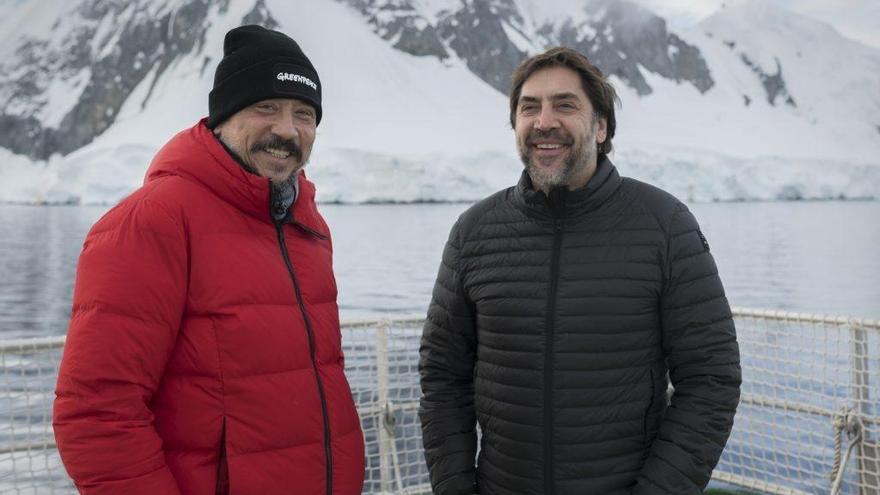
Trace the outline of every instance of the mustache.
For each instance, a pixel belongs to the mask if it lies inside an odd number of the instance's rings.
[[[296,142],[290,139],[284,139],[279,136],[273,134],[268,139],[259,142],[252,145],[250,151],[253,153],[267,148],[271,148],[289,152],[296,158],[297,162],[302,160],[302,148],[296,144]]]
[[[525,144],[531,146],[535,140],[542,139],[552,139],[561,142],[566,145],[570,145],[573,141],[569,135],[558,128],[546,129],[548,130],[534,129],[526,136]]]

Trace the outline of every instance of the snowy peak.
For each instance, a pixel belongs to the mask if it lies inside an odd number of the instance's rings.
[[[458,58],[475,74],[491,86],[504,94],[509,87],[509,77],[514,68],[529,52],[523,49],[523,41],[528,45],[527,36],[522,30],[523,19],[513,0],[465,0],[453,3],[407,0],[337,0],[357,10],[373,28],[375,33],[398,49],[414,56],[433,56],[442,60],[451,57]]]
[[[699,24],[708,37],[717,37],[760,81],[765,93],[764,97],[769,105],[785,104],[791,107],[797,107],[796,101],[788,89],[783,72],[783,65],[778,52],[781,46],[774,43],[766,44],[767,33],[776,33],[784,38],[794,35],[798,37],[808,30],[792,28],[794,15],[764,2],[746,0],[724,4],[720,10]],[[750,103],[751,99],[747,94],[744,102]],[[821,23],[814,23],[817,27],[826,28]],[[784,42],[784,47],[791,44]]]
[[[524,38],[521,28],[523,20],[514,3],[510,0],[469,0],[464,2],[459,10],[447,14],[440,22],[440,31],[445,43],[465,62],[468,68],[495,89],[506,94],[510,86],[510,76],[520,61],[528,55],[513,39]]]
[[[804,16],[762,0],[727,0],[719,10],[701,22],[702,27],[716,30],[720,34],[732,36],[739,36],[758,33],[767,34],[775,34],[781,36],[793,36],[820,39],[842,37],[830,25],[815,19]]]
[[[434,56],[444,60],[449,56],[435,28],[425,16],[421,14],[414,4],[408,0],[338,0],[353,8],[363,15],[374,30],[381,38],[389,42],[397,49],[418,56]]]
[[[678,82],[690,83],[703,94],[714,85],[714,81],[699,50],[668,30],[665,20],[640,6],[626,1],[594,0],[585,5],[586,16],[578,24],[562,18],[546,22],[539,31],[546,44],[557,44],[571,46],[584,53],[607,74],[616,76],[643,96],[651,94],[653,89],[646,79],[644,71]]]
[[[115,201],[140,183],[145,164],[167,138],[205,114],[214,69],[222,54],[223,35],[232,27],[251,22],[291,33],[319,69],[324,83],[324,115],[309,174],[321,184],[323,200],[345,201],[473,199],[514,181],[519,167],[508,121],[506,96],[512,72],[522,59],[556,45],[569,45],[584,53],[611,78],[624,104],[618,115],[615,159],[624,173],[651,181],[689,198],[877,197],[880,148],[880,52],[841,37],[826,25],[756,1],[732,3],[691,30],[677,30],[653,12],[626,0],[312,0],[304,3],[279,0],[0,0],[0,200],[80,202]]]
[[[532,0],[465,0],[457,3],[402,0],[340,0],[358,10],[382,38],[393,43],[395,47],[413,55],[445,57],[450,54],[464,61],[467,67],[492,87],[505,94],[509,90],[511,73],[523,58],[555,45],[572,46],[584,52],[608,74],[616,76],[642,95],[653,92],[642,71],[647,71],[678,82],[688,82],[703,93],[712,87],[714,82],[698,49],[668,30],[665,20],[632,2],[605,0],[568,0],[561,2],[539,2]]]
[[[112,126],[125,102],[136,88],[148,83],[139,103],[143,109],[151,99],[154,86],[174,63],[196,63],[203,74],[216,64],[217,47],[204,48],[205,36],[218,20],[231,25],[250,23],[279,27],[278,16],[286,12],[285,4],[256,0],[210,2],[206,0],[83,0],[69,4],[56,0],[53,26],[41,35],[24,36],[14,52],[0,64],[0,98],[7,102],[0,112],[0,147],[38,159],[46,159],[55,152],[65,155],[88,144]],[[588,55],[592,62],[643,97],[652,95],[659,79],[689,86],[704,95],[718,84],[700,44],[671,31],[663,18],[627,0],[560,0],[552,2],[533,0],[325,0],[312,5],[322,9],[328,1],[346,7],[393,50],[420,58],[436,59],[448,67],[462,66],[503,95],[509,91],[511,74],[522,59],[556,44],[570,46]],[[757,99],[794,108],[812,96],[791,84],[792,76],[808,80],[812,75],[793,74],[789,58],[803,56],[788,49],[803,37],[823,39],[834,34],[757,2],[745,2],[724,9],[700,27],[721,44],[735,60],[724,63],[742,66],[748,77],[763,88],[761,95],[747,88],[740,91],[746,105]],[[8,7],[11,18],[33,9],[33,3],[25,2]],[[756,42],[767,31],[779,38]],[[246,13],[238,19],[225,19],[231,12]],[[25,25],[39,14],[31,11]]]
[[[205,19],[212,3],[205,1],[176,1],[158,2],[150,0],[122,1],[90,0],[71,5],[70,10],[58,10],[50,38],[24,37],[17,47],[15,56],[6,59],[0,67],[0,101],[7,101],[0,116],[0,146],[44,160],[54,153],[67,154],[87,144],[113,124],[116,115],[134,88],[147,78],[158,79],[179,55],[202,50],[201,42],[206,28]],[[215,3],[213,8],[223,8]]]
[[[701,22],[697,29],[716,43],[722,44],[736,62],[731,61],[730,66],[738,63],[759,80],[764,91],[762,95],[751,94],[742,86],[745,105],[759,96],[771,105],[787,107],[816,123],[826,119],[838,118],[847,120],[868,121],[880,126],[880,51],[845,38],[826,23],[756,0],[743,0],[726,3],[718,12]]]

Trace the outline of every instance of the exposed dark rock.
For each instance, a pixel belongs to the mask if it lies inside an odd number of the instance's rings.
[[[265,4],[265,0],[257,0],[252,10],[242,18],[242,24],[256,24],[264,27],[268,29],[277,29],[280,25],[271,14]]]
[[[640,67],[669,79],[690,83],[702,93],[708,91],[714,84],[710,71],[698,48],[688,44],[676,35],[668,31],[665,20],[634,4],[626,1],[595,0],[588,5],[589,20],[579,25],[565,22],[556,26],[543,26],[539,31],[548,41],[577,48],[607,74],[618,76],[641,95],[647,95],[653,91],[643,76]],[[583,33],[596,33],[590,37]]]
[[[74,13],[79,19],[73,21],[76,27],[54,48],[43,42],[25,41],[20,50],[20,59],[11,61],[11,67],[24,67],[24,71],[13,78],[0,80],[2,91],[16,98],[28,98],[26,107],[12,109],[7,105],[0,116],[0,146],[35,159],[45,159],[54,153],[67,154],[89,143],[113,123],[122,105],[136,86],[155,70],[154,83],[179,56],[201,51],[203,45],[208,9],[217,2],[196,0],[184,3],[174,9],[160,9],[157,16],[144,14],[150,11],[150,1],[90,0],[83,3]],[[53,80],[46,80],[42,75],[53,74],[60,80],[67,82],[84,71],[89,75],[78,101],[63,117],[57,127],[45,127],[36,117],[47,103],[45,89]],[[114,44],[92,52],[92,40],[97,36],[101,21],[108,17],[114,29],[98,42]]]
[[[82,0],[70,20],[61,21],[57,27],[76,26],[57,42],[24,40],[17,50],[17,57],[0,65],[0,146],[42,160],[54,153],[66,154],[87,144],[113,124],[123,103],[137,86],[150,77],[151,86],[138,104],[146,105],[163,73],[183,56],[193,56],[203,74],[218,63],[203,52],[209,10],[229,11],[229,1],[189,0],[174,3],[175,7],[153,0]],[[615,75],[643,96],[653,92],[645,77],[650,72],[678,82],[690,84],[704,93],[715,84],[700,51],[668,30],[665,20],[628,1],[593,0],[585,7],[585,21],[572,22],[584,16],[549,22],[533,31],[514,0],[463,0],[431,22],[420,10],[423,5],[416,0],[336,0],[361,14],[377,35],[402,52],[441,59],[457,56],[482,80],[505,95],[509,91],[511,74],[532,48],[525,48],[519,38],[527,40],[536,51],[554,45],[567,45],[582,51],[608,75]],[[57,81],[82,84],[78,102],[54,125],[40,123],[48,103],[47,87]],[[794,100],[785,89],[780,67],[774,75],[765,74],[751,63],[750,67],[761,77],[772,104],[778,97],[794,107]],[[240,22],[279,28],[264,0],[256,0],[252,8]],[[110,32],[98,31],[101,24],[111,26]],[[44,74],[57,76],[47,81]],[[100,48],[93,49],[94,39]]]
[[[490,85],[505,95],[509,92],[511,81],[511,75],[519,63],[526,55],[509,38],[503,27],[502,22],[515,29],[522,24],[522,18],[511,0],[465,0],[460,10],[449,14],[441,20],[438,26],[441,37],[458,56],[465,61],[469,69]]]
[[[751,98],[748,96],[744,94],[745,95],[742,95],[744,100],[744,104],[745,106],[749,106],[751,102]]]
[[[779,200],[793,201],[794,200],[800,200],[804,199],[802,192],[797,186],[793,185],[785,185],[776,193],[776,199]]]
[[[788,91],[783,77],[781,64],[778,58],[775,58],[776,70],[776,74],[768,74],[759,66],[750,59],[745,53],[741,53],[740,57],[744,64],[750,68],[760,79],[765,89],[767,96],[767,100],[769,104],[775,106],[777,97],[783,100],[785,104],[793,107],[797,106],[795,101]]]
[[[597,32],[592,38],[581,37],[580,33],[584,31],[583,26],[573,26],[569,21],[559,26],[556,34],[556,44],[572,47],[582,52],[598,67],[608,76],[615,75],[624,81],[640,95],[647,95],[653,91],[642,74],[636,61],[631,61],[626,53],[619,50],[612,35],[612,28],[607,28]]]
[[[441,59],[447,58],[448,54],[436,30],[413,6],[409,0],[337,0],[356,9],[366,18],[377,34],[385,40],[394,42],[394,47],[407,53],[417,56],[434,56]]]
[[[15,152],[38,158],[28,154],[28,151],[33,149],[48,150],[47,156],[54,150],[58,148],[57,141],[60,133],[56,129],[44,130],[38,120],[33,117],[22,117],[14,115],[0,114],[0,146]]]

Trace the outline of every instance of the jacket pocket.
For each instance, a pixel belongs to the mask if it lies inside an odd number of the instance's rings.
[[[216,487],[216,495],[229,495],[229,476],[226,452],[226,426],[225,419],[224,417],[222,426],[218,462],[218,467]]]
[[[655,374],[653,367],[649,369],[649,375],[650,385],[649,389],[650,399],[647,407],[644,413],[643,422],[643,442],[646,448],[650,447],[651,438],[649,438],[649,424],[654,406],[656,393]]]

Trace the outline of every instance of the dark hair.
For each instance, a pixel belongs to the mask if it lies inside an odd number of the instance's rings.
[[[606,138],[603,143],[598,143],[598,153],[607,155],[612,149],[612,139],[615,133],[616,122],[615,115],[615,105],[619,105],[619,99],[614,89],[600,69],[590,63],[586,57],[577,51],[566,47],[553,47],[543,53],[523,60],[512,75],[512,87],[510,93],[510,125],[515,128],[516,110],[522,87],[527,79],[539,70],[555,67],[564,67],[572,70],[579,75],[583,89],[593,107],[595,115],[601,118],[605,118],[607,123]]]

